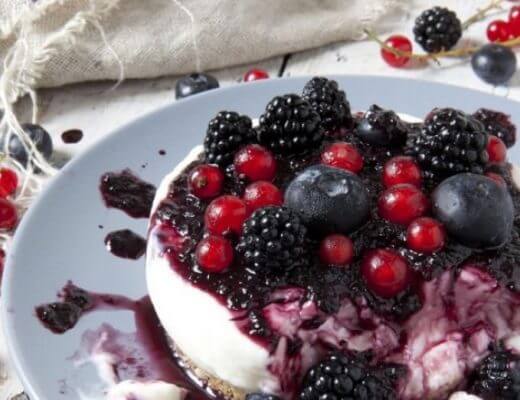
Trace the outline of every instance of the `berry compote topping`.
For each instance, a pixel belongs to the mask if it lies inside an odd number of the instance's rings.
[[[143,237],[128,229],[111,232],[105,237],[105,244],[108,251],[118,257],[137,260],[145,253],[146,241]]]
[[[218,166],[214,165],[201,165],[196,167],[191,171],[188,182],[190,192],[201,199],[213,198],[219,195],[223,189],[224,179],[224,174]]]
[[[269,206],[279,206],[283,204],[283,195],[280,189],[271,183],[264,181],[258,181],[247,186],[244,191],[243,199],[247,207],[248,213],[251,213],[257,209]]]
[[[404,156],[399,156],[391,159],[384,165],[383,176],[383,183],[388,188],[400,184],[410,184],[421,188],[422,176],[420,168],[417,163],[413,158]]]
[[[230,266],[233,260],[234,254],[232,245],[228,240],[220,236],[210,235],[200,241],[196,248],[195,255],[198,264],[204,271],[212,273],[218,272],[222,272]]]
[[[352,241],[346,236],[338,234],[332,234],[323,239],[320,245],[320,258],[324,263],[337,266],[349,264],[352,260],[354,256],[354,247]]]
[[[106,173],[101,177],[100,190],[103,198],[107,207],[116,208],[122,210],[130,216],[136,218],[149,218],[156,189],[153,185],[144,181],[139,178],[130,170],[127,169],[120,172],[110,172]]]
[[[237,152],[234,159],[235,172],[240,176],[242,176],[253,182],[261,180],[270,181],[275,177],[276,171],[276,160],[270,151],[259,145],[248,145]]]
[[[409,184],[399,184],[388,189],[383,192],[378,202],[380,216],[393,223],[407,225],[417,218],[424,215],[428,211],[429,205],[428,199],[421,190],[414,186]]]
[[[361,155],[355,147],[348,143],[337,142],[332,144],[325,149],[321,155],[321,160],[323,164],[342,169],[355,173],[358,173],[363,167],[363,159]]]
[[[425,217],[414,220],[409,226],[407,232],[407,243],[410,249],[420,253],[433,253],[442,249],[444,246],[446,239],[446,235],[443,226],[437,221],[431,218]]]
[[[235,196],[229,195],[224,195],[212,201],[207,208],[204,219],[207,229],[211,234],[221,235],[230,233],[239,234],[242,232],[242,225],[244,222],[247,215],[247,211],[246,204],[242,200]]]

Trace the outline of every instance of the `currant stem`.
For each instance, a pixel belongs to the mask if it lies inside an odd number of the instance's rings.
[[[465,21],[464,21],[462,25],[462,29],[465,30],[475,23],[480,21],[486,17],[489,11],[496,9],[501,9],[501,6],[504,0],[491,0],[491,2],[485,7],[480,10]]]

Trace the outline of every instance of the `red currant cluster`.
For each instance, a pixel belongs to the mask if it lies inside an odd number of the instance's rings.
[[[509,15],[507,21],[501,20],[497,20],[493,21],[488,25],[487,32],[487,36],[490,42],[505,42],[520,37],[520,6],[515,6],[510,9]]]
[[[8,231],[14,229],[18,221],[18,213],[16,208],[10,197],[15,194],[18,186],[18,176],[12,169],[6,168],[0,168],[0,230]]]

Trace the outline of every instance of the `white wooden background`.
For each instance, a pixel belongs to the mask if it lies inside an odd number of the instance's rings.
[[[165,77],[161,79],[128,81],[112,91],[112,83],[89,83],[54,89],[42,90],[39,94],[40,122],[52,135],[58,151],[74,156],[119,126],[162,106],[175,102],[174,88],[177,77]],[[342,74],[372,74],[423,79],[464,86],[520,100],[520,72],[515,76],[508,87],[492,87],[480,81],[473,73],[467,61],[459,60],[443,61],[442,66],[433,66],[426,68],[393,69],[386,65],[380,57],[376,43],[362,41],[354,43],[341,43],[284,57],[279,57],[252,65],[235,67],[224,70],[210,72],[218,78],[222,86],[237,85],[245,72],[252,67],[265,69],[273,76],[277,76],[281,70],[283,76]],[[385,36],[393,32],[412,36],[411,31],[414,19],[421,11],[434,5],[444,5],[456,10],[462,19],[466,18],[478,8],[488,3],[488,0],[414,0],[409,12],[392,21]],[[0,330],[0,400],[10,399],[22,390],[9,364]],[[465,41],[485,42],[485,30],[487,22],[475,24],[465,35]],[[62,132],[71,128],[83,130],[84,139],[76,144],[64,144],[60,137]],[[495,16],[505,18],[506,12],[497,12]],[[514,3],[505,3],[506,8]],[[285,58],[286,64],[282,69]]]

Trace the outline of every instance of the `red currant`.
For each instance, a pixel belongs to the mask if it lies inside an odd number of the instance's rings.
[[[250,69],[244,76],[244,80],[245,82],[249,82],[258,80],[267,79],[269,78],[269,74],[265,71],[260,69]]]
[[[221,193],[224,182],[224,175],[220,168],[214,165],[203,164],[196,167],[190,172],[188,179],[188,184],[190,192],[201,199],[206,199],[216,197]]]
[[[486,176],[494,181],[501,186],[505,187],[507,186],[506,182],[502,176],[496,173],[492,172],[486,172]]]
[[[512,36],[516,37],[520,37],[520,6],[515,6],[511,8],[509,15],[509,26]]]
[[[493,135],[489,135],[487,150],[489,157],[489,163],[495,164],[499,164],[505,162],[507,155],[507,148],[503,141],[498,137]]]
[[[412,53],[412,44],[410,40],[406,37],[402,35],[395,35],[388,38],[385,42],[386,45],[394,49],[407,53]],[[409,61],[411,57],[405,56],[399,56],[384,48],[381,48],[381,55],[387,64],[393,67],[399,68],[405,66]]]
[[[247,207],[248,213],[252,213],[257,209],[269,206],[281,206],[283,203],[283,195],[279,188],[269,182],[263,181],[258,181],[247,186],[244,191],[243,199]]]
[[[321,161],[323,164],[342,169],[355,173],[359,172],[363,167],[363,159],[356,147],[351,144],[343,142],[337,142],[328,146],[321,154]]]
[[[14,194],[18,186],[18,178],[17,174],[13,170],[6,168],[0,168],[0,197],[6,197]]]
[[[407,225],[417,218],[425,214],[429,208],[429,202],[426,196],[415,186],[408,184],[401,184],[392,187],[383,192],[378,202],[379,212],[383,218],[393,223]]]
[[[376,249],[368,252],[363,259],[361,269],[362,275],[369,289],[380,297],[389,298],[393,297],[405,290],[411,282],[411,273],[406,259],[394,251],[387,249]]]
[[[352,240],[345,236],[340,234],[332,234],[323,239],[320,245],[320,257],[323,262],[330,265],[336,265],[336,266],[349,264],[352,260],[354,256],[354,248]]]
[[[490,42],[504,42],[510,39],[512,35],[510,30],[510,26],[507,22],[500,20],[496,20],[491,22],[488,26],[487,31],[487,36]]]
[[[207,272],[212,273],[217,273],[225,271],[231,264],[234,257],[233,248],[230,242],[226,239],[220,236],[210,235],[199,242],[195,250],[195,254],[198,265]]]
[[[260,145],[248,145],[237,152],[234,159],[234,164],[237,174],[246,177],[252,181],[260,181],[258,180],[270,181],[276,176],[276,161],[272,153]]]
[[[18,220],[18,214],[16,208],[13,203],[8,200],[4,198],[0,198],[0,229],[7,230],[11,230],[15,227]]]
[[[383,183],[387,188],[399,184],[407,183],[415,186],[420,187],[422,180],[421,171],[417,163],[413,158],[405,156],[399,156],[391,159],[385,164],[383,172]]]
[[[204,219],[206,228],[211,234],[222,235],[229,233],[240,234],[242,231],[242,227],[247,215],[247,211],[245,203],[237,197],[230,195],[224,195],[217,198],[209,204],[206,210]]]
[[[407,231],[407,243],[409,248],[417,252],[424,253],[434,253],[444,248],[446,235],[443,227],[441,223],[431,218],[425,217],[417,219],[410,224]]]

